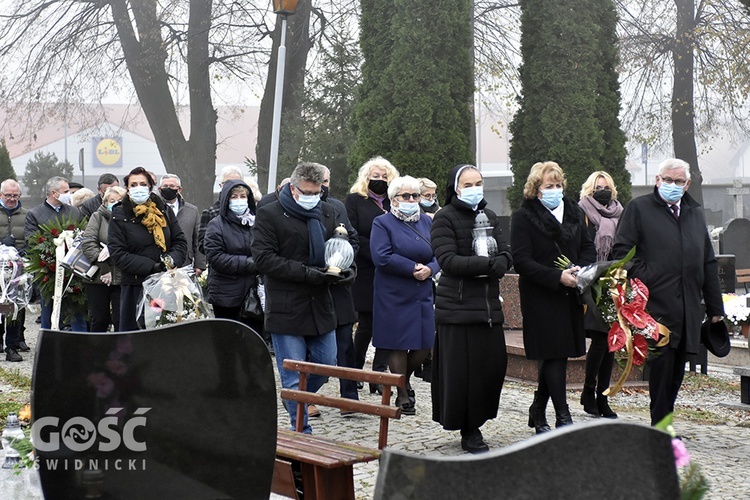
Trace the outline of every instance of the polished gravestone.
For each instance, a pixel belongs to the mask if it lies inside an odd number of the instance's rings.
[[[750,268],[750,220],[739,218],[731,221],[727,226],[725,230],[720,236],[720,248],[721,254],[731,254],[735,255],[735,265],[736,269],[745,269]]]
[[[736,275],[735,256],[730,254],[720,254],[716,256],[718,264],[718,269],[721,291],[723,293],[735,293]]]
[[[98,498],[107,499],[195,499],[268,498],[275,459],[277,417],[276,392],[271,358],[262,339],[245,325],[229,320],[202,320],[151,330],[122,333],[76,333],[44,330],[39,334],[32,386],[32,416],[42,489],[46,499]]]
[[[557,498],[593,499],[614,498],[681,498],[670,435],[650,427],[627,423],[593,422],[555,430],[500,450],[478,455],[443,457],[412,455],[386,448],[381,458],[374,499],[467,499],[526,498],[530,499]]]

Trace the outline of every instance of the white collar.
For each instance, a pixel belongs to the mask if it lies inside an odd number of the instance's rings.
[[[548,209],[552,214],[558,221],[558,222],[562,224],[564,215],[564,202],[561,200],[560,204],[555,208],[553,209]]]

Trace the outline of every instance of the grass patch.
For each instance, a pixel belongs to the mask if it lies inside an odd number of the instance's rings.
[[[698,409],[690,407],[680,407],[676,409],[675,415],[677,418],[708,425],[718,425],[726,423],[726,417],[718,415],[706,409]]]
[[[0,395],[0,433],[5,427],[5,421],[9,413],[16,413],[30,401],[31,378],[21,374],[19,370],[8,370],[0,367],[0,382],[5,385],[9,385],[13,388],[9,390],[6,388]]]
[[[22,374],[17,369],[13,370],[8,370],[0,367],[0,381],[4,383],[12,386],[16,389],[25,390],[30,391],[31,385],[31,378]]]
[[[739,387],[739,381],[735,382],[732,382],[702,374],[686,373],[681,390],[692,390],[696,391],[711,390],[717,392],[727,392],[736,391]]]

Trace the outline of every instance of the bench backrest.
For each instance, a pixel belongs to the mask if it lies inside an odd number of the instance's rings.
[[[383,449],[387,444],[389,419],[400,419],[401,409],[390,404],[391,394],[391,386],[404,387],[406,382],[405,375],[394,374],[349,368],[285,359],[282,366],[286,369],[300,372],[299,390],[281,389],[281,398],[286,400],[295,401],[298,405],[295,427],[297,432],[302,432],[304,425],[304,404],[312,404],[379,416],[380,420],[378,448]],[[383,389],[380,403],[371,403],[334,396],[330,396],[307,392],[307,378],[310,374],[357,381],[365,383],[382,384]]]

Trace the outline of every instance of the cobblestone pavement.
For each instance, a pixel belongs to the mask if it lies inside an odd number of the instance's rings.
[[[682,393],[678,401],[675,428],[682,437],[693,458],[700,466],[710,483],[709,499],[727,499],[750,498],[750,410],[719,410],[721,402],[739,403],[739,381],[729,373],[710,367],[709,375],[737,382],[728,390],[717,391],[710,389]],[[414,378],[412,382],[416,395],[417,416],[405,416],[390,423],[389,447],[417,454],[440,456],[462,455],[458,432],[445,431],[431,419],[430,384]],[[505,381],[497,418],[485,424],[482,430],[486,440],[493,451],[530,438],[533,431],[527,426],[528,408],[532,399],[533,387],[527,384]],[[376,417],[361,415],[342,417],[336,409],[320,407],[322,417],[310,420],[314,433],[342,440],[376,446],[378,426]],[[645,391],[631,391],[610,399],[611,405],[623,421],[648,424],[648,399]],[[355,486],[358,499],[372,498],[378,471],[378,463],[355,465]],[[35,314],[27,314],[27,342],[32,348],[31,353],[23,353],[24,361],[20,363],[0,362],[0,367],[31,375],[38,325],[34,324]],[[35,481],[2,474],[0,478],[0,498],[40,498],[28,490],[21,496],[6,496],[12,488],[10,482],[24,481],[33,485]],[[584,422],[593,419],[582,411],[579,391],[569,391],[568,397],[574,422]],[[613,450],[610,459],[613,464],[613,473],[626,473],[626,465],[617,465],[617,450]],[[289,425],[288,415],[279,402],[278,422],[281,427]],[[332,380],[321,389],[321,393],[338,394],[338,384]],[[362,400],[379,401],[380,395],[372,394],[366,388],[359,393]],[[696,421],[694,415],[706,412],[714,416],[710,424]],[[681,413],[690,412],[694,418],[690,420],[679,418]],[[9,391],[10,387],[0,385],[0,390]],[[547,418],[553,418],[551,404]]]

